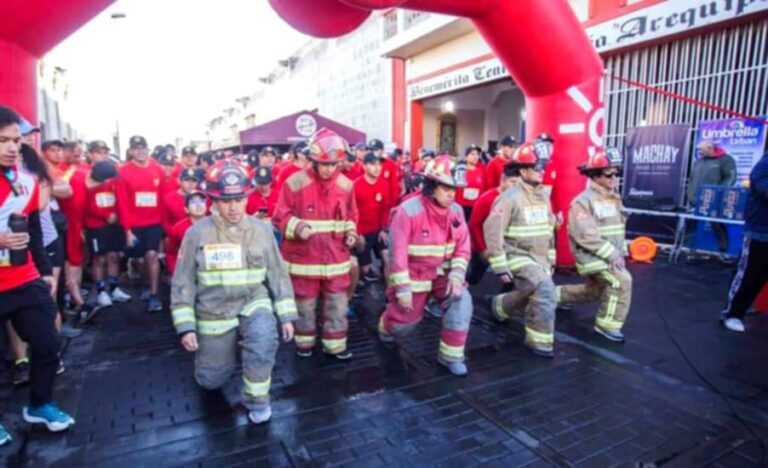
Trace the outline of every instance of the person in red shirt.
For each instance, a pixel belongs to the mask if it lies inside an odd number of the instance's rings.
[[[488,182],[488,187],[495,187],[499,185],[504,171],[504,167],[511,157],[517,146],[515,138],[510,135],[507,135],[501,139],[501,153],[492,159],[487,166],[486,175],[486,179]]]
[[[54,383],[59,361],[60,341],[54,324],[57,311],[51,293],[53,284],[52,269],[43,246],[39,212],[40,196],[38,181],[34,176],[18,167],[21,143],[20,118],[16,112],[9,108],[0,106],[0,200],[0,319],[10,319],[19,336],[28,343],[31,351],[30,402],[23,410],[23,419],[29,423],[45,425],[50,432],[64,431],[74,424],[74,419],[59,409],[52,398]],[[27,228],[25,232],[13,232],[9,226],[12,214],[22,215]],[[0,425],[0,445],[10,441],[11,437]]]
[[[181,172],[187,169],[198,169],[198,154],[193,146],[187,146],[182,149],[182,153],[180,161],[175,164],[173,172],[171,174],[171,179],[178,180]]]
[[[362,162],[357,160],[355,154],[349,153],[347,157],[341,164],[341,171],[343,175],[353,182],[359,178],[363,176],[364,171]]]
[[[466,221],[470,219],[472,209],[480,195],[487,189],[488,185],[486,181],[486,171],[484,165],[480,162],[481,148],[474,144],[467,147],[465,152],[466,174],[466,186],[457,190],[456,197],[456,201],[463,209]]]
[[[370,151],[363,159],[364,175],[356,180],[354,184],[354,193],[359,212],[358,229],[359,234],[365,238],[364,250],[357,255],[359,265],[366,281],[375,281],[378,276],[374,273],[373,254],[383,262],[385,279],[389,268],[386,254],[387,230],[391,202],[389,198],[389,187],[386,180],[381,176],[382,168],[381,159]]]
[[[279,193],[273,187],[273,183],[272,173],[269,167],[260,167],[255,171],[254,180],[256,189],[250,194],[248,200],[246,208],[246,214],[253,216],[257,216],[258,218],[268,220],[273,216]]]
[[[517,177],[508,172],[503,173],[499,187],[492,188],[483,193],[476,202],[472,210],[468,223],[471,245],[472,255],[470,264],[467,274],[467,280],[469,284],[476,284],[481,281],[489,265],[486,259],[486,246],[483,231],[483,224],[490,214],[493,204],[499,195],[516,183]]]
[[[79,141],[73,141],[69,142],[65,142],[63,150],[64,170],[71,168],[75,168],[75,170],[80,170],[86,172],[90,171],[90,164],[83,160],[83,148]]]
[[[276,166],[277,160],[277,151],[271,146],[267,146],[263,148],[259,154],[259,160],[258,167],[266,167],[270,169],[273,180],[277,178],[280,174],[280,168]]]
[[[168,192],[163,196],[161,207],[162,207],[162,226],[166,235],[169,235],[174,225],[183,219],[187,217],[185,200],[188,194],[197,189],[202,181],[204,176],[201,169],[187,168],[179,173],[179,189]]]
[[[286,180],[295,174],[311,166],[308,158],[309,150],[307,144],[304,142],[297,142],[290,147],[289,154],[289,164],[284,164],[278,176],[273,176],[274,184],[274,189],[279,193]]]
[[[179,190],[180,185],[178,176],[173,175],[181,172],[181,167],[171,155],[164,151],[164,147],[160,146],[160,153],[157,157],[157,162],[164,172],[163,190],[160,202],[165,194]]]
[[[127,244],[131,249],[128,255],[134,258],[143,258],[146,263],[150,290],[142,295],[149,300],[149,312],[160,312],[163,306],[158,295],[160,268],[158,253],[163,234],[162,225],[162,217],[159,201],[164,188],[165,173],[159,165],[151,162],[146,140],[140,136],[133,136],[129,142],[129,151],[131,155],[131,161],[122,166],[116,183],[117,203],[120,222],[126,233]]]
[[[377,139],[374,139],[369,142],[368,146],[370,151],[380,158],[382,166],[382,172],[381,176],[385,179],[389,187],[389,195],[388,199],[390,204],[389,209],[393,209],[398,204],[401,193],[401,190],[399,176],[399,169],[396,163],[390,159],[385,157],[384,150],[384,145],[382,141]]]
[[[175,224],[172,228],[168,236],[166,255],[167,266],[170,276],[174,273],[180,247],[187,230],[196,222],[206,217],[208,209],[208,204],[206,195],[198,189],[194,189],[185,195],[185,208],[186,216]]]

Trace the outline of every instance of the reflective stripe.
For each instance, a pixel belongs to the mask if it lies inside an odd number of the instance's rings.
[[[295,239],[297,233],[294,231],[300,222],[299,218],[291,217],[288,222],[286,226],[286,232],[285,234],[287,239]]]
[[[450,264],[450,268],[452,269],[459,268],[465,270],[468,268],[468,262],[467,260],[463,258],[458,257],[452,259]]]
[[[432,289],[432,280],[421,281],[415,280],[411,282],[411,288],[412,292],[418,293],[425,292],[430,292]]]
[[[452,270],[449,274],[448,276],[451,280],[460,282],[463,284],[466,278],[466,271],[462,270]]]
[[[504,311],[503,306],[503,295],[498,295],[493,297],[492,302],[492,306],[495,313],[497,317],[503,321],[509,319],[509,315]]]
[[[539,343],[547,345],[552,345],[554,342],[554,333],[545,333],[539,332],[527,326],[525,328],[527,336],[536,343]]]
[[[619,280],[613,275],[609,272],[607,271],[603,271],[599,273],[610,285],[611,288],[615,289],[619,288],[621,284]]]
[[[239,323],[239,319],[235,318],[234,319],[212,320],[198,321],[197,326],[198,332],[202,335],[222,335],[238,327]]]
[[[384,314],[381,314],[380,318],[378,322],[378,332],[385,335],[389,335],[388,334],[385,327],[384,320]]]
[[[556,286],[555,290],[556,302],[558,304],[562,303],[561,302],[562,292],[562,286]]]
[[[609,242],[607,241],[597,250],[596,255],[601,258],[606,259],[610,258],[616,250],[614,246]]]
[[[508,264],[508,268],[513,272],[517,271],[527,266],[534,265],[538,265],[534,260],[527,257],[514,257],[509,260]]]
[[[177,326],[183,323],[188,323],[195,324],[196,320],[195,319],[194,310],[190,307],[180,307],[172,311],[173,323],[174,326]]]
[[[271,378],[269,378],[265,381],[261,382],[253,382],[243,375],[243,381],[244,383],[243,392],[253,397],[259,398],[267,396],[269,392],[271,384]]]
[[[601,236],[616,236],[621,235],[622,237],[625,233],[625,228],[624,224],[612,224],[610,225],[598,226],[598,231]]]
[[[306,349],[314,347],[316,340],[316,335],[303,335],[296,333],[294,337],[297,347],[302,349]]]
[[[351,266],[351,261],[348,261],[336,264],[301,264],[286,262],[289,274],[299,276],[313,276],[326,278],[336,276],[344,275],[349,273]]]
[[[547,253],[547,259],[552,263],[554,263],[556,260],[556,250],[552,249],[549,249]]]
[[[451,244],[437,245],[408,245],[408,254],[412,256],[442,257],[451,255],[455,251],[456,243],[449,243]]]
[[[272,312],[272,303],[269,297],[265,297],[263,298],[259,298],[253,301],[245,306],[243,312],[239,315],[245,316],[249,316],[253,314],[256,310],[261,309],[265,309],[265,311]]]
[[[464,361],[464,346],[455,346],[449,345],[442,340],[440,340],[439,350],[439,354],[452,358]]]
[[[410,280],[409,271],[401,271],[403,272],[394,273],[390,274],[389,284],[394,286],[403,285],[409,284]]]
[[[256,268],[254,269],[226,270],[212,271],[197,271],[198,281],[201,286],[243,286],[260,284],[264,282],[266,273],[265,268]]]
[[[293,315],[298,313],[297,306],[293,298],[286,298],[276,301],[274,305],[277,315],[282,317],[283,316]]]
[[[316,234],[337,233],[344,233],[348,231],[353,231],[357,228],[353,221],[341,220],[312,220],[302,219],[301,221],[308,225]]]
[[[537,224],[535,225],[518,226],[512,225],[508,227],[505,233],[505,237],[512,238],[523,238],[548,237],[552,237],[554,233],[553,227],[549,224]]]
[[[330,352],[340,352],[346,350],[347,339],[345,336],[344,338],[332,339],[322,338],[322,342],[324,349]]]
[[[607,263],[601,260],[597,260],[592,262],[584,263],[577,263],[576,266],[577,270],[580,275],[586,275],[605,270],[608,268]]]
[[[494,256],[489,258],[489,262],[491,266],[494,270],[503,269],[507,267],[507,259],[505,254],[499,254],[501,255]]]

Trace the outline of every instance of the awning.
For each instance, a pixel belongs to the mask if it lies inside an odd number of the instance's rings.
[[[305,141],[319,129],[326,128],[337,133],[348,141],[350,145],[366,140],[366,134],[320,115],[314,111],[302,111],[240,132],[240,142],[243,146],[288,145],[298,141]]]

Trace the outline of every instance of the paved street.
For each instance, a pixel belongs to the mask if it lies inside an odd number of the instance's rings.
[[[631,265],[635,280],[634,302],[626,331],[629,341],[625,346],[606,343],[590,333],[594,307],[559,314],[557,356],[551,361],[533,357],[520,345],[522,326],[495,324],[477,299],[469,343],[470,377],[454,378],[434,362],[440,321],[428,315],[416,334],[396,348],[379,344],[375,330],[382,297],[379,287],[369,287],[351,324],[350,346],[356,357],[349,363],[338,363],[321,356],[298,362],[291,346],[282,346],[273,378],[273,420],[265,426],[250,426],[238,401],[237,378],[233,378],[223,395],[203,393],[192,377],[192,357],[180,350],[167,313],[148,315],[139,301],[103,312],[79,339],[69,342],[64,355],[69,371],[57,381],[56,394],[63,408],[74,414],[78,424],[64,437],[28,430],[18,415],[27,390],[11,391],[9,385],[0,386],[6,404],[3,421],[16,440],[0,452],[9,465],[86,466],[356,466],[592,466],[633,465],[634,461],[667,466],[760,466],[761,448],[746,428],[737,421],[722,400],[691,371],[667,334],[661,316],[667,320],[670,332],[703,375],[732,398],[732,405],[765,441],[768,424],[766,316],[751,317],[746,337],[721,331],[715,321],[732,270],[713,263],[670,265],[660,261],[655,266]],[[495,287],[492,277],[474,293],[476,298]]]

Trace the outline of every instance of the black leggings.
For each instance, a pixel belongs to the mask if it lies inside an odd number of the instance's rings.
[[[732,281],[728,296],[728,302],[726,307],[727,317],[743,318],[746,312],[753,302],[768,279],[768,243],[751,239],[745,237],[736,273]]]
[[[57,311],[48,287],[42,280],[38,279],[8,291],[0,292],[0,319],[10,319],[19,337],[29,345],[30,353],[30,404],[35,407],[51,402],[54,381],[59,361],[60,340],[55,328],[55,318]]]

